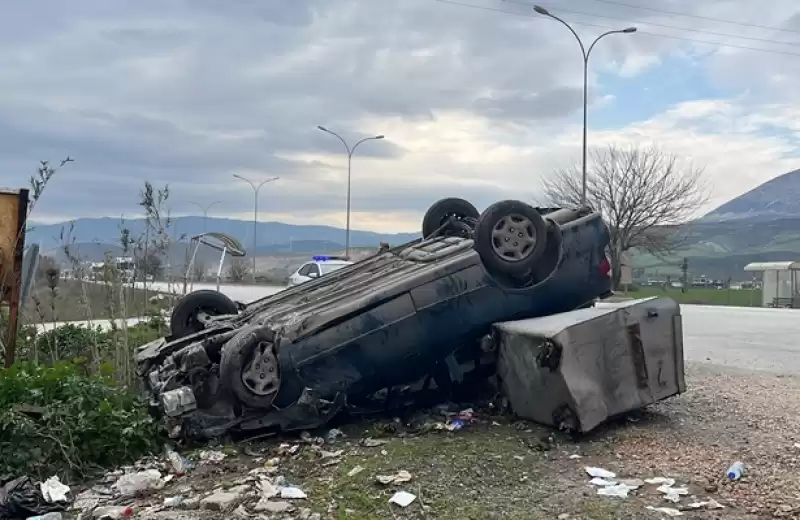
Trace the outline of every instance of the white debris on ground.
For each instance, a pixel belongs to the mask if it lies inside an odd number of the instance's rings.
[[[690,494],[688,487],[684,486],[675,487],[676,479],[665,477],[652,477],[644,479],[632,478],[618,479],[616,473],[601,468],[586,466],[583,470],[592,478],[588,483],[597,488],[597,495],[624,499],[628,498],[629,493],[640,489],[645,486],[658,486],[655,490],[663,495],[664,500],[677,504],[681,501],[681,498]],[[701,501],[697,500],[679,509],[675,507],[651,506],[646,506],[647,510],[672,517],[683,516],[681,509],[721,509],[725,507],[713,498]]]

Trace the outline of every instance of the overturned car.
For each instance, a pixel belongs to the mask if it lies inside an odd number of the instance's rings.
[[[137,353],[138,372],[148,392],[154,412],[165,416],[187,436],[214,437],[226,432],[273,428],[285,430],[319,427],[348,405],[364,401],[377,392],[432,376],[437,385],[447,385],[458,354],[460,363],[467,357],[481,355],[480,342],[488,337],[494,323],[554,314],[592,305],[597,299],[611,294],[610,266],[604,252],[609,240],[609,229],[599,214],[589,209],[537,209],[521,201],[507,200],[493,204],[481,214],[466,200],[451,198],[436,202],[424,216],[421,239],[386,250],[322,277],[245,305],[236,304],[217,291],[198,291],[184,296],[172,313],[171,335],[143,346]]]

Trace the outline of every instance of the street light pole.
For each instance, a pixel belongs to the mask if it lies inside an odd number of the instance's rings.
[[[238,174],[233,174],[233,177],[237,178],[246,182],[251,186],[254,192],[254,206],[253,229],[253,281],[255,284],[256,278],[256,260],[257,238],[258,206],[258,194],[262,186],[265,184],[279,179],[281,177],[275,177],[261,181],[258,185]]]
[[[596,43],[603,38],[612,34],[633,33],[637,31],[637,27],[629,27],[624,29],[607,31],[596,38],[587,49],[574,29],[566,22],[562,19],[554,15],[541,6],[536,5],[532,7],[537,13],[551,18],[559,22],[569,29],[578,42],[582,53],[584,63],[583,78],[583,126],[582,149],[582,180],[581,205],[585,207],[587,199],[587,122],[588,100],[587,92],[588,90],[588,64],[590,55]]]
[[[351,148],[345,140],[338,134],[322,126],[318,126],[317,128],[322,131],[337,137],[344,145],[347,151],[348,157],[347,188],[346,215],[346,234],[345,257],[349,258],[350,240],[350,224],[351,202],[351,164],[353,154],[358,146],[362,143],[369,140],[379,140],[384,139],[384,135],[378,135],[361,139]]]
[[[205,206],[193,201],[186,201],[189,203],[195,205],[200,208],[203,213],[203,232],[205,233],[207,230],[207,222],[208,212],[210,208],[222,201],[215,201]]]

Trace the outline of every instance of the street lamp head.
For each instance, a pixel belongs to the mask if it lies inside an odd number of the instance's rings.
[[[633,33],[637,31],[637,28],[635,27],[629,27],[621,31],[624,33]]]
[[[375,136],[375,139],[384,139],[385,136],[383,135],[379,135]]]
[[[327,132],[329,132],[329,130],[328,130],[324,127],[320,125],[318,125],[317,128],[322,131]]]
[[[533,7],[534,11],[542,15],[548,16],[552,15],[544,8],[538,5],[534,5]]]

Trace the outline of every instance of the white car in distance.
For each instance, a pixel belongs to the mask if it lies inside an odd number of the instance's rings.
[[[343,257],[331,256],[313,256],[311,262],[307,262],[302,266],[292,275],[289,278],[288,286],[291,287],[313,279],[315,279],[353,263],[347,260]]]

